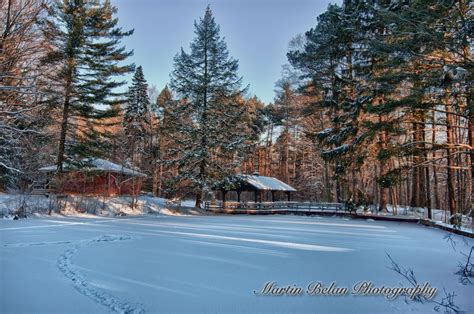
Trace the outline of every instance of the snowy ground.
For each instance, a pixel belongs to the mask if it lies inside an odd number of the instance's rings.
[[[405,206],[397,206],[397,216],[412,216],[414,217],[428,219],[428,213],[426,208],[411,207]],[[432,209],[432,219],[433,221],[446,223],[449,222],[450,213],[446,210]],[[472,218],[468,215],[462,215],[462,220],[463,226],[467,227],[472,229],[473,223]],[[389,215],[393,215],[393,209],[394,209],[392,205],[387,205],[388,212]]]
[[[33,215],[39,216],[48,214],[51,208],[54,214],[59,212],[63,215],[68,216],[85,217],[104,216],[108,217],[123,216],[134,216],[152,213],[157,214],[171,215],[202,214],[203,211],[195,208],[195,200],[169,200],[146,195],[139,196],[135,208],[131,208],[132,199],[126,196],[112,197],[69,196],[66,198],[47,197],[39,195],[7,194],[0,192],[0,217],[12,218],[18,214],[18,209],[24,207],[25,209],[25,214],[29,217]],[[427,214],[426,209],[409,207],[397,206],[397,216],[406,217],[411,217],[427,219]],[[433,208],[432,213],[433,221],[441,224],[449,222],[449,212]],[[472,219],[469,215],[462,215],[462,225],[465,230],[472,233],[474,225]],[[393,216],[393,205],[387,205],[388,213],[377,212],[375,208],[371,209],[373,213],[380,215]],[[365,213],[361,207],[357,212],[361,214]]]
[[[20,220],[0,220],[0,312],[157,312],[339,312],[364,313],[415,312],[420,313],[433,312],[434,304],[405,304],[402,297],[391,302],[380,296],[255,296],[252,291],[260,290],[265,282],[276,281],[280,286],[295,285],[305,288],[310,282],[319,281],[326,285],[334,281],[341,287],[350,287],[358,281],[370,281],[377,286],[409,286],[402,278],[389,269],[388,253],[402,266],[411,267],[421,283],[427,282],[440,290],[445,289],[456,293],[455,303],[467,312],[474,312],[472,297],[474,290],[472,285],[462,286],[454,273],[463,257],[461,253],[474,244],[474,240],[452,235],[456,251],[444,238],[447,232],[414,224],[315,217],[288,216],[155,216],[104,218],[39,218]]]
[[[190,205],[191,201],[182,202],[180,206],[165,199],[143,195],[138,197],[135,208],[131,208],[132,198],[127,196],[111,197],[69,196],[66,198],[47,197],[43,195],[10,194],[0,193],[0,218],[12,218],[17,215],[19,208],[24,208],[24,214],[29,217],[34,216],[49,215],[50,209],[55,216],[59,212],[63,216],[90,217],[101,216],[105,217],[124,216],[134,216],[147,214],[151,213],[156,214],[172,215],[187,214],[196,214],[198,210],[193,210],[194,203]]]

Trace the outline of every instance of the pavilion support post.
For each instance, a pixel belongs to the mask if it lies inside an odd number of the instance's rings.
[[[272,197],[272,202],[275,202],[275,191],[271,191]]]
[[[226,197],[227,191],[224,191],[223,189],[222,194],[222,199],[223,205],[226,201]]]
[[[288,203],[289,202],[291,201],[291,197],[290,192],[286,192],[287,196]]]
[[[258,191],[254,191],[254,200],[256,204],[258,201]]]
[[[240,204],[241,198],[241,192],[239,189],[237,192],[237,200]]]

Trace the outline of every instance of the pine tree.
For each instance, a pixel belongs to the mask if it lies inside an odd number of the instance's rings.
[[[242,78],[238,76],[238,61],[230,57],[225,41],[220,37],[220,29],[212,15],[211,9],[207,7],[204,17],[194,24],[196,36],[190,46],[191,50],[189,54],[182,50],[174,59],[174,69],[171,76],[171,87],[183,100],[173,114],[173,118],[178,124],[178,129],[184,136],[179,141],[178,146],[180,151],[178,160],[180,172],[179,179],[189,181],[196,192],[196,206],[200,207],[203,193],[209,191],[213,181],[218,180],[232,173],[236,165],[240,163],[241,159],[236,157],[245,142],[245,136],[242,127],[238,125],[244,109],[237,102],[238,97],[242,94],[241,85]]]
[[[172,145],[173,138],[180,135],[174,133],[175,129],[170,118],[175,103],[172,94],[167,85],[166,85],[156,98],[156,101],[151,104],[151,111],[153,115],[155,123],[153,123],[152,135],[153,143],[151,153],[152,153],[153,169],[153,178],[152,191],[155,196],[164,196],[164,190],[168,190],[169,187],[164,187],[164,183],[169,182],[171,177],[170,172],[171,167],[167,162],[170,156],[166,153],[171,144]]]
[[[58,173],[63,172],[63,164],[66,159],[73,159],[77,156],[86,155],[96,155],[101,153],[102,148],[99,142],[102,135],[97,129],[88,127],[100,124],[100,119],[111,117],[114,111],[101,109],[96,105],[102,105],[108,108],[124,94],[115,92],[115,88],[122,86],[124,82],[114,80],[115,76],[130,72],[134,67],[119,64],[133,53],[127,52],[124,47],[119,46],[121,38],[131,35],[133,31],[122,31],[117,25],[119,20],[113,16],[116,12],[116,8],[112,6],[108,0],[103,2],[83,0],[54,1],[44,34],[48,38],[51,50],[45,59],[45,63],[56,70],[49,78],[55,87],[48,92],[51,96],[48,102],[60,110],[62,116],[58,144],[57,161]]]
[[[138,132],[144,132],[150,123],[149,119],[150,101],[148,94],[148,84],[144,77],[142,66],[137,66],[134,76],[132,80],[132,84],[129,88],[127,95],[127,101],[125,105],[124,122],[124,129],[132,133],[136,127]]]
[[[144,77],[143,71],[141,66],[138,66],[136,70],[127,94],[127,99],[125,106],[123,121],[124,132],[127,137],[127,146],[131,155],[132,153],[132,160],[134,163],[142,165],[145,153],[152,143],[150,139],[151,131],[150,100],[148,96],[148,85]]]
[[[275,100],[275,111],[277,124],[283,127],[282,131],[277,140],[277,143],[280,149],[280,155],[279,178],[285,182],[292,184],[289,178],[290,146],[293,141],[292,129],[297,128],[295,117],[296,112],[295,99],[295,94],[288,81],[282,82],[281,91],[279,91],[276,99]]]
[[[258,167],[258,154],[260,147],[260,138],[268,123],[265,104],[254,95],[254,96],[248,99],[241,99],[241,102],[245,109],[241,122],[246,127],[244,132],[247,136],[247,143],[245,146],[244,156],[247,156],[239,169],[241,173],[252,173],[259,170]]]
[[[356,41],[354,33],[358,26],[353,15],[346,15],[344,9],[336,5],[330,5],[325,13],[319,15],[316,27],[305,33],[306,41],[302,50],[296,50],[288,52],[288,57],[291,64],[302,72],[304,92],[314,97],[315,101],[311,102],[306,110],[309,113],[315,113],[322,110],[329,118],[328,128],[311,134],[318,146],[321,142],[325,148],[322,152],[322,157],[333,165],[334,178],[336,182],[336,201],[341,201],[343,197],[343,183],[347,182],[348,168],[353,167],[360,167],[364,153],[360,151],[359,143],[354,142],[357,137],[359,130],[358,118],[361,112],[361,107],[368,102],[368,98],[365,94],[353,95],[353,84],[351,64],[349,57],[353,49],[352,45]]]

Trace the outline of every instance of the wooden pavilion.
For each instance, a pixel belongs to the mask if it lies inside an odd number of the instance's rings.
[[[62,178],[53,178],[58,168],[54,165],[41,168],[38,170],[48,175],[44,183],[49,190],[53,190],[51,185],[54,185],[54,190],[63,194],[74,194],[97,195],[107,196],[126,195],[138,195],[141,189],[143,180],[147,176],[135,170],[111,162],[107,160],[96,158],[86,158],[75,164],[64,164]]]
[[[222,202],[226,203],[226,196],[228,192],[235,191],[237,194],[237,202],[241,203],[241,196],[242,192],[252,192],[254,195],[254,199],[255,203],[263,201],[265,191],[271,193],[271,202],[277,202],[277,192],[282,192],[286,194],[287,201],[291,201],[291,193],[297,191],[295,188],[273,177],[261,176],[257,173],[251,174],[253,175],[243,174],[235,175],[227,178],[217,184],[214,188],[215,191],[220,191],[222,196]]]

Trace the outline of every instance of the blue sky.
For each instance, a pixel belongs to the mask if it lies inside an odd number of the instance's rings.
[[[169,81],[169,75],[173,67],[173,56],[183,47],[187,52],[194,35],[193,22],[203,16],[206,6],[210,3],[216,22],[221,26],[221,36],[225,37],[231,56],[239,60],[239,74],[243,76],[245,85],[250,84],[249,95],[255,94],[266,103],[273,101],[275,82],[280,78],[282,65],[287,63],[286,54],[289,41],[299,33],[303,33],[315,25],[317,16],[324,11],[329,3],[335,1],[320,0],[161,0],[111,0],[118,9],[119,25],[125,29],[135,28],[135,34],[123,41],[129,49],[134,49],[134,55],[130,60],[137,65],[142,65],[149,85],[155,85],[160,91]]]

